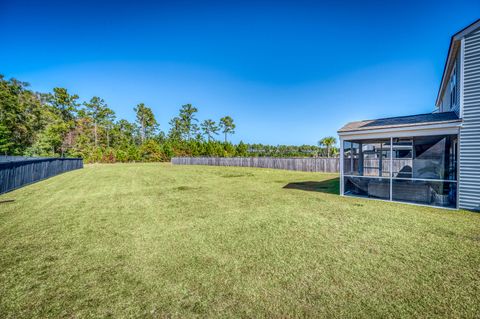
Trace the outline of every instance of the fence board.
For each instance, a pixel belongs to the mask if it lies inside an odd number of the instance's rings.
[[[13,158],[8,161],[0,161],[0,194],[5,193],[38,181],[72,170],[83,168],[83,160],[78,158],[31,158],[27,159]]]
[[[170,161],[175,165],[199,165],[222,166],[254,167],[302,171],[315,172],[319,172],[338,173],[340,164],[339,162],[339,158],[286,158],[264,157],[233,157],[229,158],[215,157],[175,157]]]

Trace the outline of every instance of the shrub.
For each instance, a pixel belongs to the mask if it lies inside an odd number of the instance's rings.
[[[164,157],[163,156],[162,149],[159,144],[155,140],[151,139],[149,140],[148,140],[140,146],[140,154],[141,160],[145,161],[146,162],[157,162],[162,161]]]

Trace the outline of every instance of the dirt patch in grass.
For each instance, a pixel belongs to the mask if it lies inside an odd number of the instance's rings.
[[[228,173],[226,174],[219,175],[222,177],[227,178],[231,178],[248,177],[252,177],[255,175],[251,173]]]
[[[188,186],[182,185],[184,186],[181,186],[174,188],[176,190],[181,191],[196,190],[201,188],[199,187],[194,187]]]

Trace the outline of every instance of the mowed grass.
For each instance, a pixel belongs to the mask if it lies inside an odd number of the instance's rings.
[[[13,203],[0,203],[0,318],[77,318],[110,317],[114,318],[265,317],[274,318],[329,317],[480,317],[480,214],[463,211],[454,211],[342,197],[338,196],[338,175],[259,169],[195,166],[172,166],[168,164],[119,164],[115,165],[95,165],[61,175],[0,196],[0,200],[15,199]]]

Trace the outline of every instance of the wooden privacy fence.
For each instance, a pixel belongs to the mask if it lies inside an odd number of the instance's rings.
[[[233,157],[229,158],[215,157],[173,157],[171,163],[177,165],[200,165],[223,166],[253,167],[279,169],[314,172],[321,172],[338,173],[340,164],[339,158],[286,158],[264,157]]]
[[[83,168],[83,160],[80,158],[31,158],[27,159],[10,157],[8,162],[5,156],[0,159],[0,194],[5,193],[29,184],[72,170]]]

